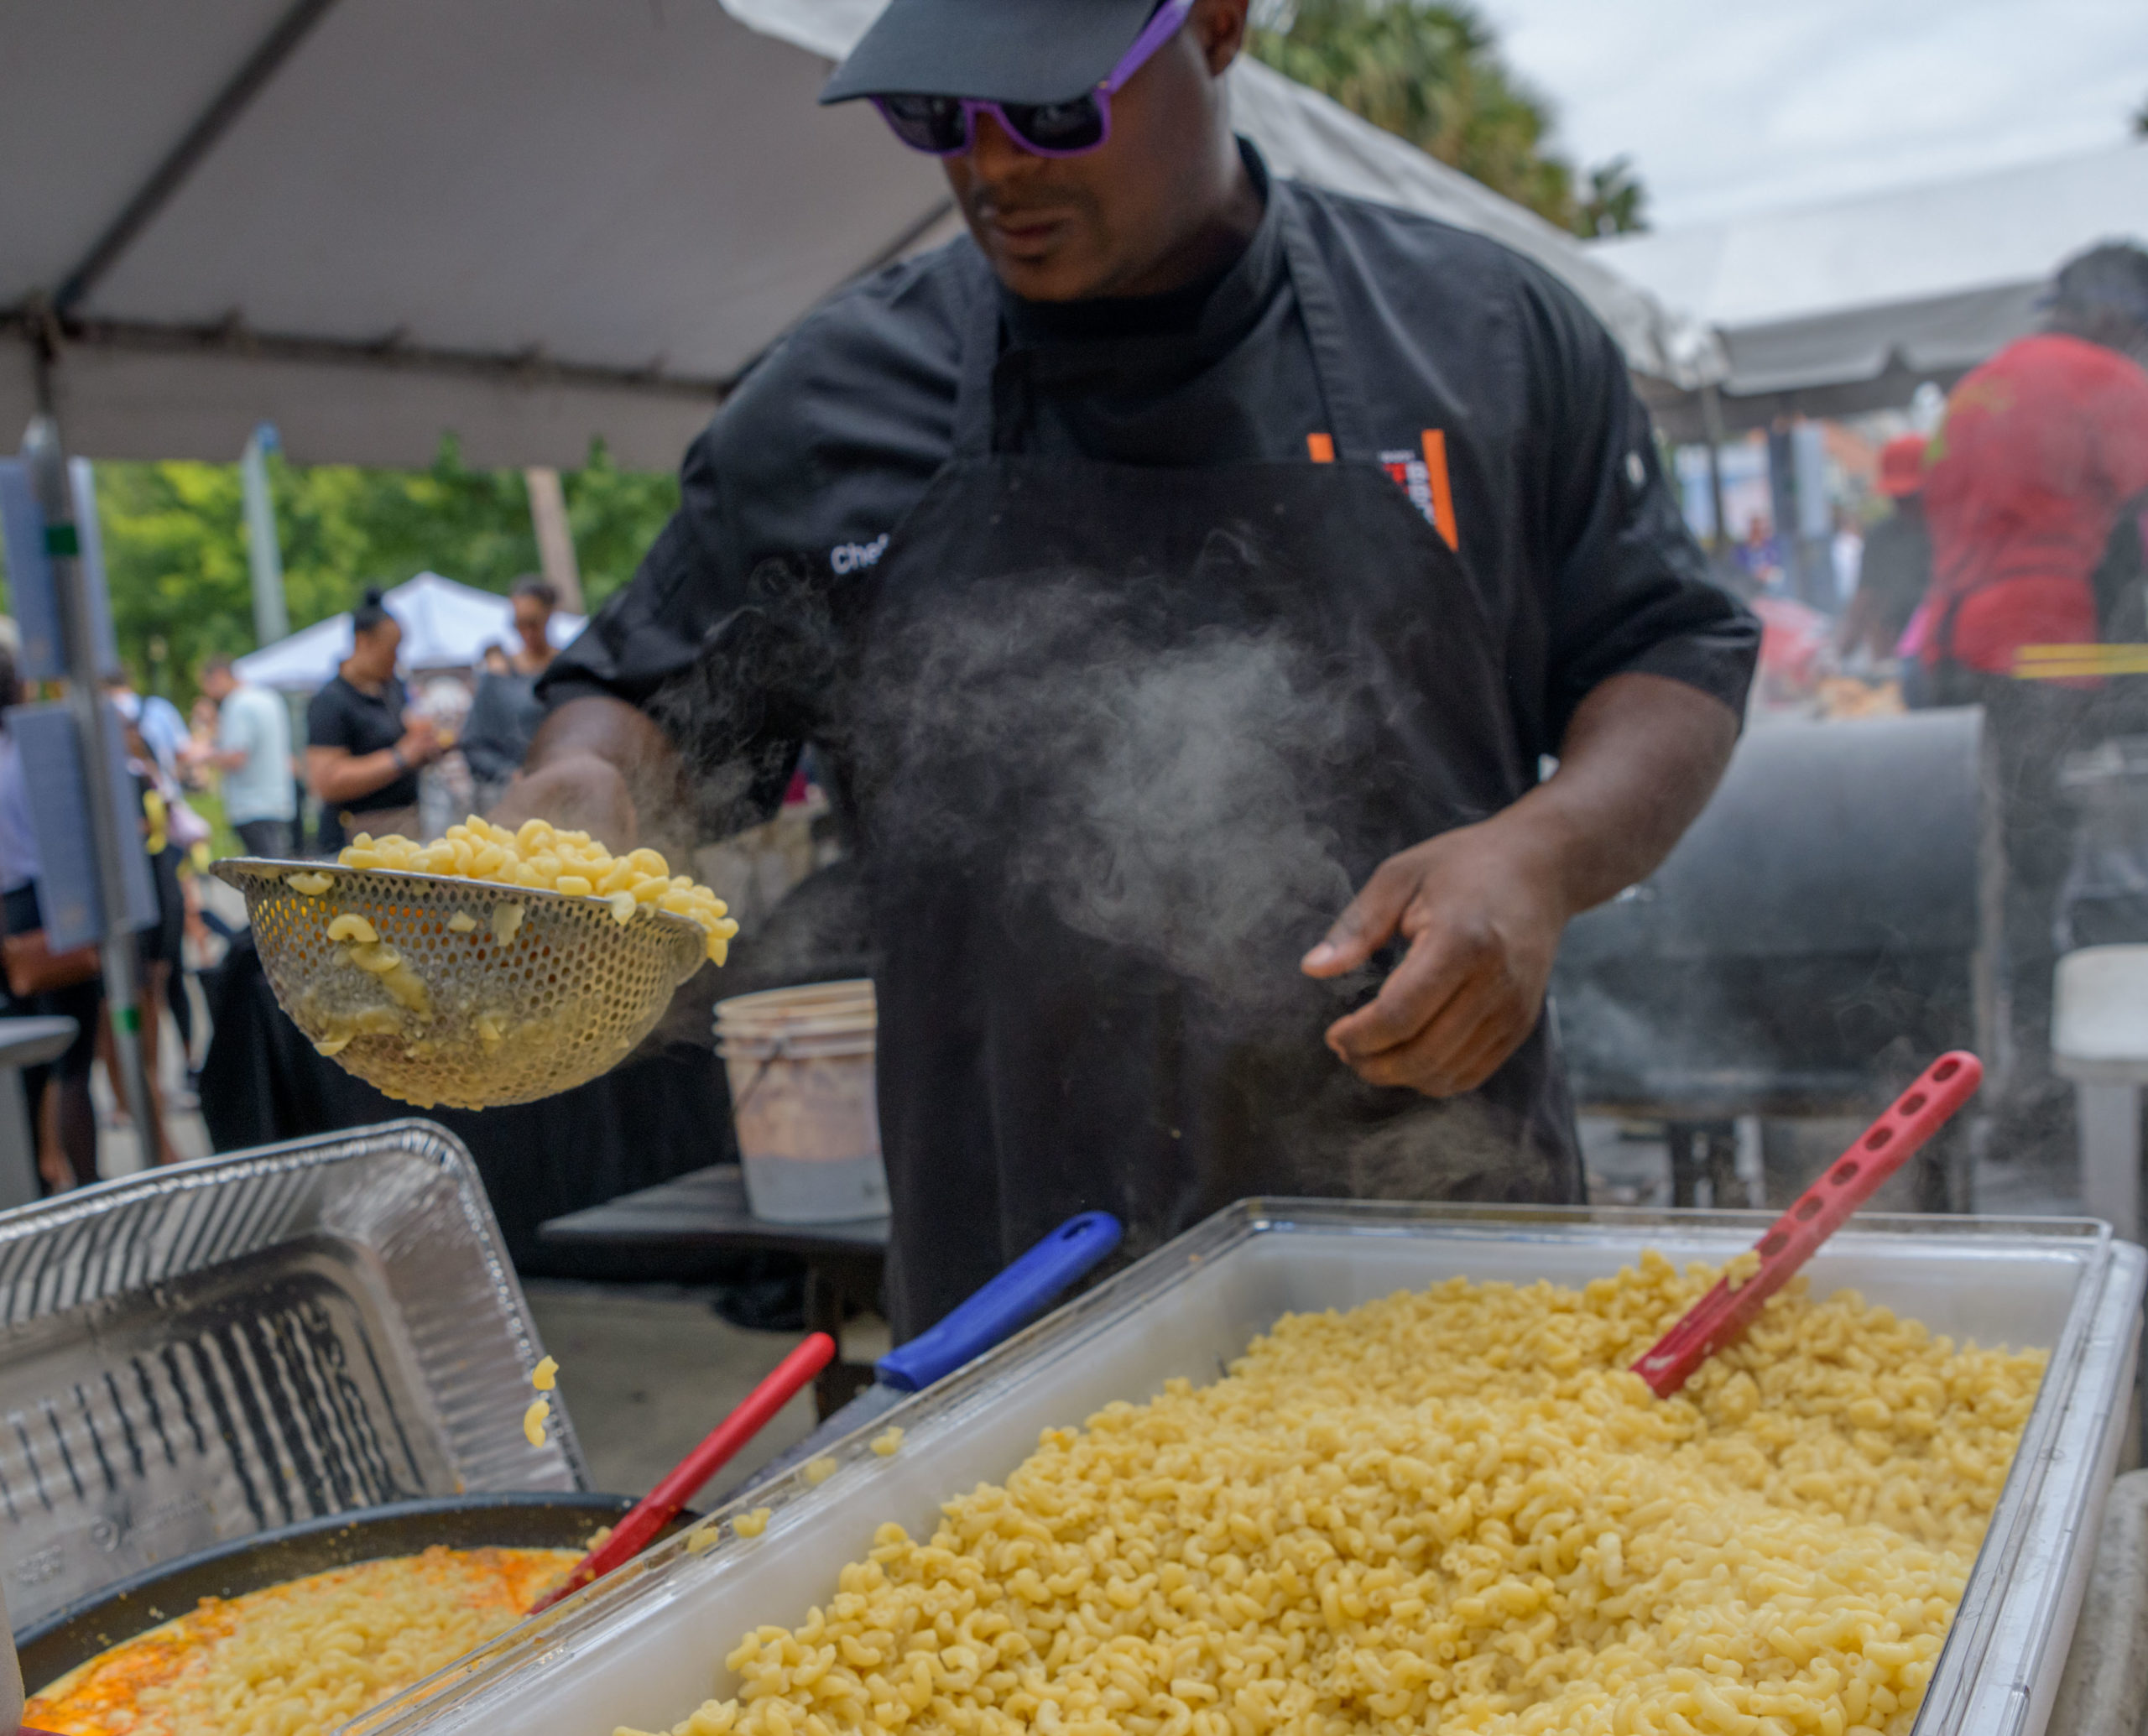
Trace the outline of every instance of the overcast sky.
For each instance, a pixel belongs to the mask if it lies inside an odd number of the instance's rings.
[[[1512,62],[1557,104],[1561,144],[1585,164],[1631,153],[1651,196],[1652,226],[1666,227],[2045,159],[2123,143],[2130,114],[2148,97],[2148,0],[1483,0]]]

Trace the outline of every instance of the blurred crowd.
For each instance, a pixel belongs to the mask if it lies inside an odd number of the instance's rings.
[[[1900,432],[1880,448],[1869,510],[1838,507],[1822,572],[1805,571],[1765,512],[1749,514],[1722,570],[1762,618],[1766,634],[1756,709],[1840,716],[1964,703],[2010,703],[1990,683],[2042,677],[2047,648],[2131,642],[2148,638],[2142,529],[2148,464],[2148,251],[2113,242],[2091,249],[2063,265],[2042,301],[2043,330],[2014,343],[1956,383],[1934,432]]]
[[[196,673],[199,696],[187,717],[164,696],[138,695],[125,676],[112,677],[105,692],[123,728],[141,838],[156,894],[156,920],[138,933],[143,1054],[149,1102],[129,1103],[117,1066],[97,949],[49,947],[39,899],[42,870],[25,771],[15,733],[0,721],[0,1016],[57,1016],[74,1020],[76,1035],[56,1061],[23,1070],[41,1187],[56,1193],[98,1179],[98,1061],[111,1085],[110,1121],[132,1123],[145,1162],[175,1162],[171,1113],[194,1108],[211,1004],[199,978],[219,964],[235,933],[206,873],[214,854],[210,794],[244,854],[277,858],[333,854],[356,832],[435,837],[448,825],[493,802],[519,766],[542,714],[534,685],[554,654],[549,635],[558,596],[543,579],[529,575],[512,587],[513,643],[490,644],[472,670],[428,671],[414,693],[397,672],[404,630],[376,590],[352,613],[352,652],[305,706],[302,744],[296,743],[286,696],[246,680],[230,657],[211,656]],[[10,623],[0,633],[0,707],[24,700]]]
[[[2068,261],[2043,297],[2041,330],[2018,340],[1956,382],[1935,431],[1898,435],[1878,455],[1879,516],[1866,524],[1842,519],[1829,552],[1835,610],[1791,592],[1785,555],[1764,519],[1753,521],[1736,549],[1735,578],[1765,623],[1756,710],[1838,717],[1935,706],[1982,706],[1987,781],[1998,843],[1999,983],[2005,1061],[1994,1138],[2000,1150],[2069,1152],[2071,1091],[2051,1070],[2052,975],[2058,955],[2080,945],[2148,941],[2148,250],[2109,242]]]

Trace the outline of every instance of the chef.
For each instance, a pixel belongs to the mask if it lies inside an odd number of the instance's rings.
[[[1245,0],[891,0],[822,96],[873,102],[899,148],[939,157],[968,236],[863,279],[815,311],[757,365],[685,458],[681,505],[638,573],[545,675],[549,714],[503,812],[592,825],[616,849],[665,832],[688,789],[775,800],[809,740],[852,826],[877,951],[879,1110],[894,1208],[889,1295],[899,1335],[920,1331],[1067,1214],[1100,1207],[1125,1219],[1137,1254],[1233,1199],[1258,1193],[1569,1202],[1583,1185],[1545,989],[1563,925],[1650,873],[1706,802],[1732,750],[1758,640],[1754,623],[1703,576],[1614,344],[1569,291],[1526,259],[1437,222],[1278,179],[1231,127],[1226,70],[1246,44]]]

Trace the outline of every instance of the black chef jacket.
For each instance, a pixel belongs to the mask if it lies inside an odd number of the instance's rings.
[[[688,457],[685,503],[633,584],[555,664],[547,689],[654,700],[691,751],[745,752],[772,795],[801,727],[819,732],[859,797],[884,983],[881,1116],[897,1210],[890,1292],[898,1332],[920,1328],[1072,1209],[1119,1211],[1139,1252],[1239,1192],[1285,1191],[1410,1197],[1568,1198],[1577,1188],[1570,1113],[1541,1031],[1483,1092],[1450,1105],[1361,1086],[1320,1050],[1319,1030],[1343,1003],[1297,977],[1296,955],[1383,855],[1513,800],[1590,687],[1624,669],[1671,675],[1740,706],[1758,635],[1708,581],[1668,496],[1616,349],[1561,289],[1493,243],[1381,208],[1264,182],[1267,210],[1243,255],[1210,287],[1131,305],[1028,306],[1005,299],[967,242],[891,271],[814,315],[759,369]],[[1164,761],[1183,769],[1171,811],[1132,821],[1144,839],[1198,817],[1150,884],[1144,857],[1108,850],[1080,873],[1073,916],[1057,901],[1079,841],[1119,836]],[[1271,912],[1261,900],[1315,824],[1323,893]],[[1085,744],[1057,697],[1109,686],[1104,737]],[[1185,922],[1230,956],[1176,953]],[[1262,660],[1286,644],[1315,660],[1287,670]],[[1349,747],[1319,719],[1358,717]]]
[[[1684,680],[1741,712],[1760,637],[1754,620],[1711,581],[1659,468],[1649,423],[1614,342],[1564,284],[1500,244],[1422,216],[1299,185],[1369,357],[1364,390],[1399,487],[1423,492],[1422,435],[1433,414],[1444,422],[1458,548],[1511,647],[1507,682],[1529,744],[1552,755],[1576,705],[1606,677],[1636,670]],[[951,455],[963,315],[990,269],[967,237],[877,274],[814,312],[758,365],[685,456],[681,504],[636,574],[549,668],[539,690],[550,703],[600,692],[642,705],[692,665],[706,637],[744,603],[754,571],[774,558],[809,560],[839,584],[878,562],[894,529]],[[1243,254],[1193,310],[1184,295],[1144,304],[1025,305],[1003,293],[1003,353],[993,378],[998,448],[1163,466],[1304,459],[1324,420],[1311,357],[1271,206]],[[1083,391],[1089,336],[1154,330],[1157,362],[1132,390],[1114,373]],[[1268,175],[1255,151],[1240,147],[1264,197]],[[765,800],[779,797],[788,772],[762,779]]]

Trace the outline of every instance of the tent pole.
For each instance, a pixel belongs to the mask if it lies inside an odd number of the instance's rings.
[[[547,467],[531,467],[524,471],[529,504],[544,578],[556,592],[560,607],[576,615],[585,613],[575,548],[559,471]]]
[[[248,536],[253,607],[258,646],[266,646],[284,639],[289,630],[276,522],[266,467],[266,455],[276,442],[274,428],[265,423],[257,427],[246,443],[240,464],[244,517]]]
[[[116,743],[108,739],[111,717],[102,701],[94,610],[81,562],[71,489],[57,423],[44,414],[31,421],[23,448],[45,527],[46,545],[60,603],[67,659],[69,707],[74,712],[82,757],[91,837],[105,932],[102,945],[104,990],[119,1077],[147,1168],[160,1162],[159,1113],[149,1090],[140,1040],[142,1012],[136,936],[126,924],[128,903],[122,851],[143,845],[122,836],[120,821],[105,786]]]
[[[1703,428],[1707,446],[1708,487],[1713,529],[1710,553],[1720,556],[1730,544],[1726,521],[1720,453],[1724,434],[1719,395],[1715,383],[1707,383],[1700,388]]]

